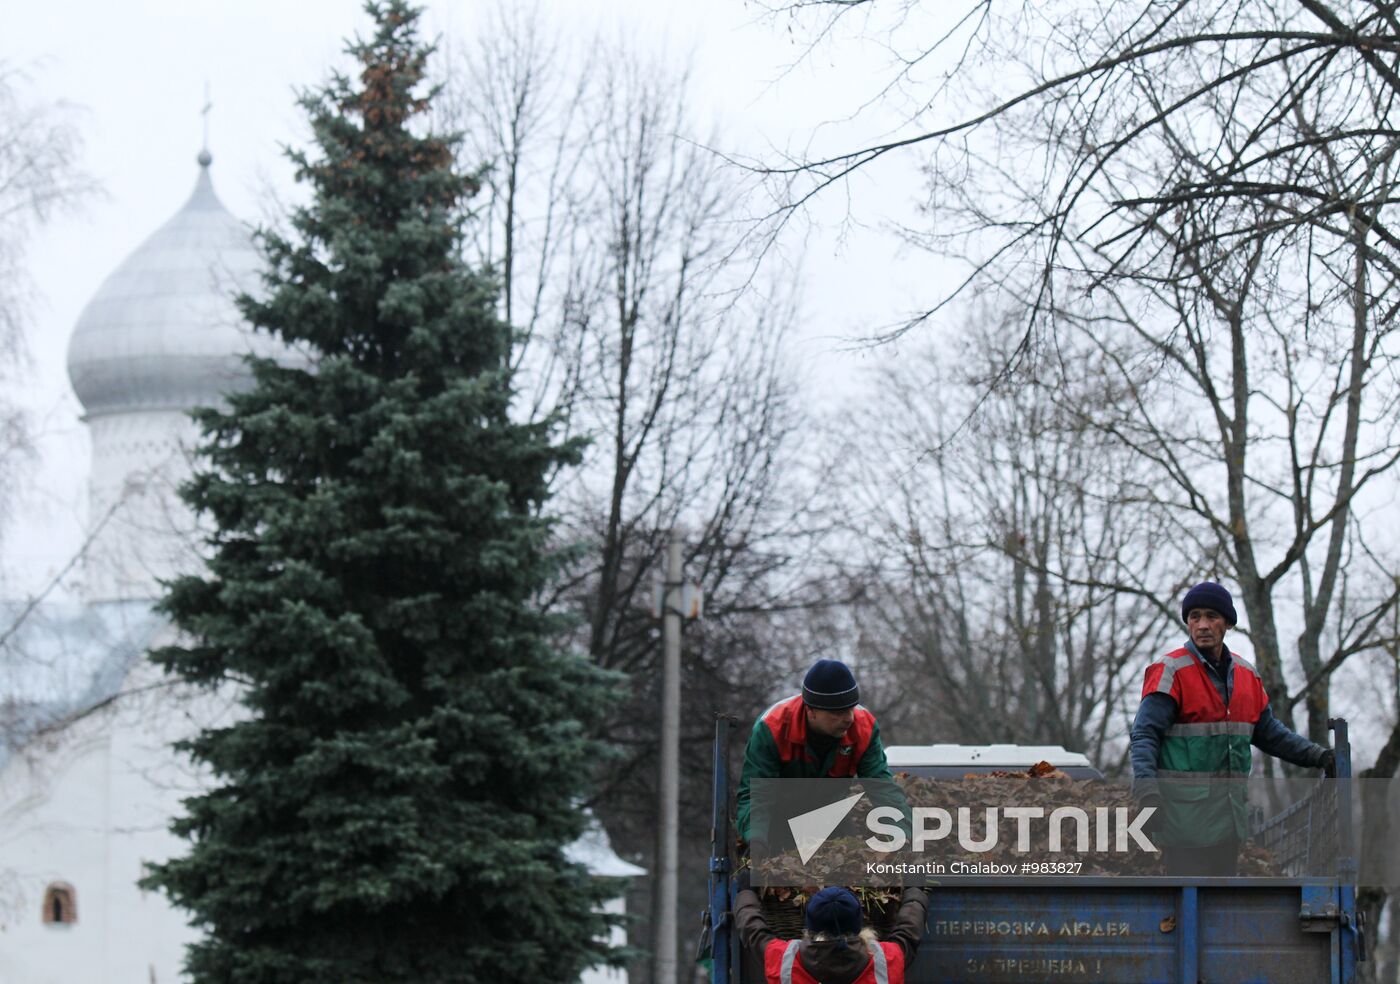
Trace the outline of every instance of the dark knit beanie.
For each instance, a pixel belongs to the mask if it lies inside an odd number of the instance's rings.
[[[802,695],[805,703],[811,707],[824,710],[837,711],[852,707],[859,703],[859,690],[851,670],[840,660],[820,659],[810,668],[803,681]]]
[[[807,929],[814,933],[823,933],[829,936],[852,936],[860,933],[862,926],[862,912],[860,904],[852,892],[841,886],[828,886],[816,893],[808,903],[805,914],[805,924]]]
[[[1237,624],[1237,614],[1230,594],[1226,588],[1217,583],[1208,581],[1197,584],[1187,592],[1182,602],[1182,618],[1185,623],[1190,611],[1198,608],[1212,610],[1223,616],[1231,627]]]

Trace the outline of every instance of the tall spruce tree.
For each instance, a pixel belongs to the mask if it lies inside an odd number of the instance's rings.
[[[476,184],[452,168],[454,138],[424,134],[426,45],[418,39],[416,11],[399,0],[368,4],[374,37],[349,46],[361,70],[302,98],[314,132],[315,153],[290,153],[314,200],[291,216],[292,235],[263,234],[267,267],[263,299],[240,299],[248,320],[312,355],[309,369],[254,361],[255,386],[219,410],[200,410],[206,463],[184,495],[214,526],[206,575],[174,582],[162,606],[185,640],[152,656],[171,673],[201,686],[237,685],[246,714],[230,726],[207,729],[183,745],[214,777],[172,828],[191,844],[188,856],[154,867],[145,884],[165,891],[207,935],[188,952],[187,967],[196,983],[272,984],[570,980],[604,952],[598,904],[607,891],[561,853],[583,826],[576,806],[598,751],[594,736],[608,681],[585,660],[556,648],[551,624],[531,603],[554,572],[540,511],[550,470],[576,455],[544,426],[512,423],[508,415],[510,329],[493,315],[493,284],[459,259],[463,206]]]

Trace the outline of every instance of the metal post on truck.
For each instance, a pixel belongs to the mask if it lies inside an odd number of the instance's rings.
[[[1366,959],[1364,929],[1360,922],[1361,915],[1356,904],[1356,888],[1359,872],[1355,832],[1351,821],[1353,816],[1352,785],[1353,770],[1347,720],[1340,718],[1328,720],[1328,726],[1334,735],[1333,744],[1336,762],[1338,833],[1338,859],[1340,930],[1343,942],[1341,948],[1342,980],[1352,980],[1357,973],[1356,963]]]
[[[716,715],[713,754],[713,805],[711,835],[711,855],[709,873],[709,933],[712,953],[712,984],[735,984],[738,978],[733,941],[732,903],[733,899],[731,854],[733,842],[729,819],[730,797],[728,767],[728,749],[730,733],[737,720],[732,716]]]

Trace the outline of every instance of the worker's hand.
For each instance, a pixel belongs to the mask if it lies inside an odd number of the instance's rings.
[[[1319,764],[1327,778],[1337,778],[1336,759],[1335,750],[1330,749],[1325,749],[1320,760]]]
[[[736,892],[750,890],[751,888],[751,866],[746,864],[737,871],[735,878]]]

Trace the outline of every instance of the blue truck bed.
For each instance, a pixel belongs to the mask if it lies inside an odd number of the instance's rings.
[[[1338,886],[1266,879],[1199,879],[1189,882],[1166,879],[1085,878],[1074,884],[1038,885],[1028,879],[1013,883],[939,887],[932,893],[926,937],[908,975],[909,982],[1018,981],[1111,982],[1189,982],[1278,984],[1354,981],[1356,951],[1340,918],[1347,905]]]
[[[950,879],[932,891],[925,938],[906,978],[909,984],[942,984],[1024,982],[1109,982],[1123,984],[1353,984],[1365,949],[1356,917],[1354,886],[1321,879],[1231,878],[1084,878],[1069,884],[1057,879]],[[715,805],[708,922],[715,984],[763,984],[761,964],[741,950],[732,922],[730,786],[726,765],[729,721],[720,720],[715,737]],[[1335,722],[1339,777],[1351,777],[1345,722]],[[1341,822],[1349,825],[1349,810],[1342,809]]]

